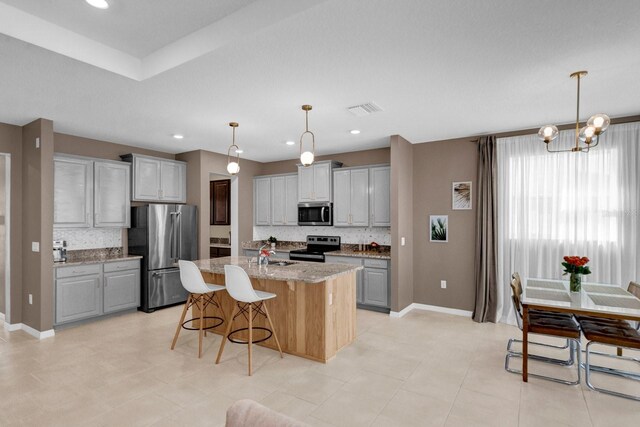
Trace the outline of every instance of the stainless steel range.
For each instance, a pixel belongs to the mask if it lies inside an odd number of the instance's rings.
[[[325,262],[325,252],[340,251],[340,236],[307,236],[307,249],[294,250],[290,252],[290,259],[300,261],[321,262]]]

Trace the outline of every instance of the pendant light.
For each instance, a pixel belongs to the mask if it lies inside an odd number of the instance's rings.
[[[240,160],[239,147],[235,143],[235,131],[239,124],[235,122],[230,122],[229,125],[233,129],[232,144],[228,150],[228,159],[227,170],[229,174],[234,175],[238,174],[240,170],[239,162]],[[235,150],[236,156],[233,160],[231,156],[231,151],[235,146]]]
[[[578,71],[570,74],[570,78],[577,78],[577,101],[575,131],[575,145],[569,149],[553,150],[549,149],[550,143],[558,137],[558,128],[554,125],[546,125],[541,127],[538,133],[539,138],[545,143],[547,151],[552,152],[587,152],[592,148],[598,145],[599,141],[599,136],[606,131],[610,123],[610,118],[605,114],[598,114],[594,115],[587,121],[586,125],[580,129],[580,81],[589,73],[586,71]]]
[[[302,164],[306,167],[312,165],[314,161],[315,153],[315,137],[313,133],[309,131],[308,120],[308,112],[313,109],[311,105],[303,105],[301,109],[305,111],[306,119],[306,130],[302,134],[300,138],[300,160]],[[306,133],[311,135],[311,151],[307,150],[305,151],[303,147],[303,139]]]

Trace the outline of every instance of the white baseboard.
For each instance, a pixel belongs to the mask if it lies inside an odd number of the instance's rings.
[[[0,322],[4,322],[5,320],[5,315],[4,313],[0,313]]]
[[[413,309],[413,305],[415,304],[412,303],[403,309],[399,312],[390,311],[389,315],[390,315],[391,318],[401,318],[411,311]]]
[[[47,330],[42,332],[35,329],[25,324],[22,324],[22,330],[36,338],[40,340],[52,337],[56,334],[55,333],[53,329]]]
[[[12,332],[19,330],[23,330],[30,335],[40,340],[52,337],[55,335],[55,331],[52,329],[45,331],[39,331],[23,323],[11,324],[5,322],[4,325],[5,330]]]
[[[4,329],[10,332],[17,331],[19,331],[21,328],[22,330],[22,323],[10,323],[4,322]]]
[[[419,310],[432,311],[447,314],[455,315],[465,317],[471,317],[473,312],[464,310],[456,309],[445,307],[429,305],[417,303],[413,303],[408,306],[399,312],[390,312],[390,317],[395,318],[400,318],[404,316],[411,311],[415,309]]]

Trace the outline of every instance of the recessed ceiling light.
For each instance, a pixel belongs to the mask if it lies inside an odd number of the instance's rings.
[[[184,137],[184,135],[180,134],[175,134],[174,133],[173,138],[178,139],[183,139]]]
[[[290,140],[285,142],[286,144],[287,145],[292,146],[296,144],[295,141],[292,141]]]
[[[109,5],[107,1],[105,0],[86,0],[87,3],[94,7],[101,9],[105,9],[109,8]]]
[[[355,130],[351,130],[350,133],[354,135],[360,134],[361,132],[360,130],[354,129]]]
[[[242,154],[244,151],[241,149],[237,149],[234,151],[238,154]]]

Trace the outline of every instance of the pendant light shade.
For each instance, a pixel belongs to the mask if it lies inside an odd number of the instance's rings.
[[[312,165],[314,161],[315,157],[315,137],[313,133],[309,131],[308,120],[308,112],[312,109],[312,105],[303,105],[301,109],[305,111],[306,119],[306,130],[302,134],[300,138],[300,160],[302,164],[306,167]],[[306,134],[309,134],[311,137],[311,145],[310,150],[304,148],[303,140]]]
[[[227,172],[232,175],[235,175],[239,173],[240,169],[239,163],[240,161],[239,147],[235,143],[235,131],[239,124],[235,122],[230,122],[229,125],[233,129],[232,144],[228,150],[228,157]],[[235,151],[236,155],[233,159],[231,156],[231,151],[235,146]]]

